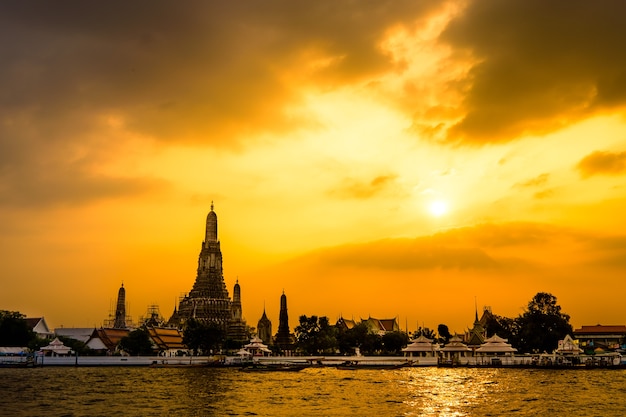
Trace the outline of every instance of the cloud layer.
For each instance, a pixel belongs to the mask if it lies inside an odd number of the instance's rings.
[[[448,141],[478,144],[507,142],[524,135],[540,135],[556,130],[602,110],[620,108],[626,101],[626,56],[621,51],[626,40],[626,32],[620,19],[626,12],[626,4],[618,0],[605,1],[601,6],[584,0],[564,1],[515,0],[511,1],[486,0],[469,2],[467,8],[448,25],[441,38],[456,50],[469,52],[475,63],[469,74],[468,87],[463,106],[466,115],[448,132]]]

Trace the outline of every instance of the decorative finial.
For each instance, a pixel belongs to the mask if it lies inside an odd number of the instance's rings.
[[[211,211],[215,210],[214,209],[214,203],[212,199],[211,206]]]
[[[475,321],[477,322],[479,321],[478,317],[477,302],[477,298],[475,295]]]

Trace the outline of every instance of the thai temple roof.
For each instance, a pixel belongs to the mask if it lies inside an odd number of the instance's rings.
[[[85,328],[55,328],[55,335],[69,338],[80,341],[84,343],[87,343],[94,331],[94,327],[89,327]]]
[[[42,351],[48,351],[61,355],[66,355],[71,351],[70,347],[64,345],[62,341],[60,341],[57,337],[49,343],[50,344],[41,348]]]
[[[558,346],[554,353],[567,354],[578,354],[583,352],[583,349],[579,348],[578,344],[574,341],[570,335],[566,335],[564,339],[558,341]]]
[[[406,347],[401,350],[407,352],[427,352],[438,351],[440,348],[439,344],[433,342],[433,340],[425,337],[424,335],[421,335]]]
[[[253,354],[256,352],[268,353],[272,352],[269,350],[267,345],[263,344],[261,339],[256,336],[255,336],[251,338],[250,343],[244,346],[244,348],[248,351]]]
[[[495,334],[493,336],[485,340],[485,341],[475,352],[482,353],[508,353],[517,352],[517,349],[512,347],[508,342],[507,344],[508,339],[501,338]]]
[[[91,344],[92,339],[100,339],[107,349],[112,352],[116,350],[117,346],[123,337],[128,336],[131,330],[125,329],[99,328],[101,329],[94,329],[93,333],[88,344]]]
[[[152,327],[147,327],[148,334],[152,340],[159,350],[180,349],[187,349],[183,342],[182,334],[178,329],[174,328]]]
[[[464,343],[461,338],[456,335],[449,339],[451,340],[442,348],[441,347],[441,351],[450,352],[465,352],[473,350],[470,348]]]

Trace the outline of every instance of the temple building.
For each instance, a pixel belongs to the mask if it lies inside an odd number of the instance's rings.
[[[236,342],[245,342],[249,340],[248,328],[242,315],[241,292],[240,286],[237,279],[233,292],[233,300],[231,306],[231,319],[228,326],[228,338]]]
[[[132,318],[127,314],[128,310],[126,299],[126,291],[123,282],[118,290],[118,294],[115,306],[115,310],[113,313],[112,305],[107,319],[104,320],[104,328],[125,329],[134,327]]]
[[[287,300],[286,296],[283,290],[280,301],[279,324],[278,331],[275,337],[275,344],[283,351],[287,353],[294,349],[294,344],[295,340],[289,329],[289,323],[287,305]]]
[[[126,308],[125,291],[123,283],[122,283],[118,293],[115,315],[114,319],[113,328],[121,329],[126,328]]]
[[[212,202],[210,211],[207,216],[206,223],[205,237],[199,255],[196,280],[190,292],[180,300],[179,305],[168,322],[169,325],[182,328],[186,320],[193,318],[208,323],[215,323],[223,329],[229,339],[244,342],[248,341],[247,327],[242,317],[242,313],[239,283],[234,286],[234,299],[232,303],[223,277],[222,256],[218,234],[218,227],[217,216]]]
[[[487,337],[486,328],[487,321],[492,314],[491,312],[491,308],[486,305],[483,309],[483,315],[479,320],[478,315],[478,311],[476,307],[475,314],[475,319],[472,328],[467,331],[465,335],[465,344],[474,350],[480,347],[485,341]]]
[[[265,307],[263,313],[263,314],[257,325],[257,336],[264,342],[269,345],[273,344],[272,343],[272,324],[266,314]]]

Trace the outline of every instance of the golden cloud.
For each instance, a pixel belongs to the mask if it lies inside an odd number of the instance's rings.
[[[626,173],[626,152],[595,151],[582,159],[576,166],[582,178],[587,178],[596,175],[618,175]]]

